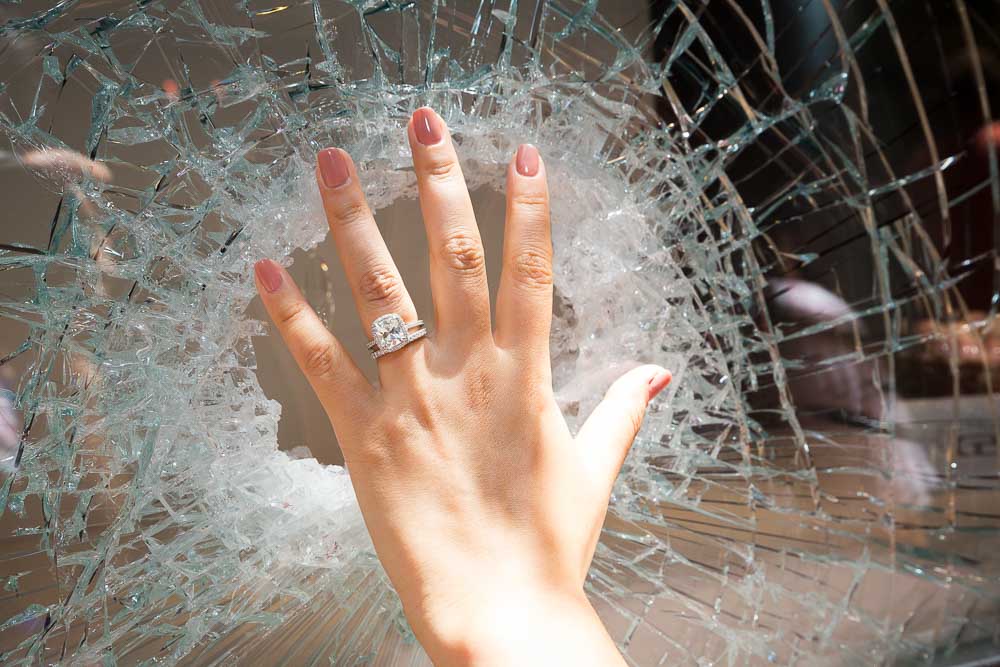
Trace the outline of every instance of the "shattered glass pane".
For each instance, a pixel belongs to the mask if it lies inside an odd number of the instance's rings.
[[[282,405],[262,390],[255,349],[268,333],[253,305],[252,262],[281,257],[309,275],[308,295],[337,328],[356,325],[333,317],[338,275],[323,262],[325,227],[311,179],[315,150],[337,144],[355,156],[372,205],[388,211],[416,194],[403,127],[415,107],[432,104],[455,132],[470,185],[494,202],[508,158],[523,140],[538,144],[551,175],[557,271],[553,366],[558,397],[572,425],[592,408],[620,364],[634,359],[662,364],[675,373],[669,394],[650,414],[619,479],[588,583],[589,594],[631,664],[944,664],[999,654],[1000,562],[996,380],[1000,218],[998,4],[993,0],[448,0],[417,2],[361,0],[22,0],[0,8],[0,121],[4,223],[0,233],[1,661],[5,664],[252,663],[421,664],[425,659],[373,554],[345,471],[277,442]]]

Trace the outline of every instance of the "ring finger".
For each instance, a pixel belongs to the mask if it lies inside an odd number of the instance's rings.
[[[328,222],[340,259],[348,279],[362,324],[369,333],[373,321],[384,314],[398,313],[407,324],[417,319],[415,309],[364,197],[353,162],[346,152],[337,148],[326,148],[318,154],[317,180]],[[380,358],[380,371],[386,364],[404,366],[412,364],[414,359],[411,346]]]

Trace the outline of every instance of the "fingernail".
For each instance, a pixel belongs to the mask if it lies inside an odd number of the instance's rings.
[[[436,144],[441,140],[443,134],[440,120],[431,108],[423,107],[413,113],[413,124],[415,133],[418,140],[421,144],[428,146]]]
[[[269,293],[273,293],[281,287],[283,280],[282,271],[279,265],[270,259],[259,260],[255,265],[255,272],[257,277],[260,282]]]
[[[672,374],[668,371],[661,368],[652,376],[648,382],[648,395],[650,401],[661,392],[670,382],[672,378]]]
[[[539,156],[537,148],[530,144],[521,144],[517,150],[515,164],[517,172],[522,175],[528,177],[533,177],[538,173],[539,167]]]
[[[318,157],[318,162],[319,168],[324,184],[327,188],[336,188],[342,186],[349,180],[350,174],[345,156],[340,150],[333,148],[326,148],[319,152]]]

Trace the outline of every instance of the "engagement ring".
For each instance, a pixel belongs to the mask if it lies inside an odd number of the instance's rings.
[[[371,329],[372,341],[369,342],[368,347],[373,359],[375,359],[402,348],[412,342],[425,336],[427,331],[422,320],[417,320],[408,324],[404,322],[402,317],[394,312],[379,317],[372,322]]]

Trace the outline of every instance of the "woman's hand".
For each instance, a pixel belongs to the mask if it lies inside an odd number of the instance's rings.
[[[269,259],[257,263],[256,276],[263,303],[332,421],[377,553],[397,592],[418,639],[438,664],[611,664],[622,661],[583,593],[583,584],[600,533],[614,479],[640,425],[647,402],[668,384],[671,374],[656,366],[638,366],[617,381],[574,439],[553,399],[548,345],[552,305],[552,256],[545,168],[534,146],[521,145],[508,170],[506,225],[495,329],[492,325],[483,248],[466,184],[446,126],[438,114],[424,107],[413,115],[408,130],[429,246],[436,329],[429,335],[379,359],[379,387],[372,386],[315,314],[285,271]],[[398,312],[407,323],[418,316],[367,205],[351,158],[340,149],[326,149],[318,155],[317,179],[330,228],[365,328],[381,315]]]

